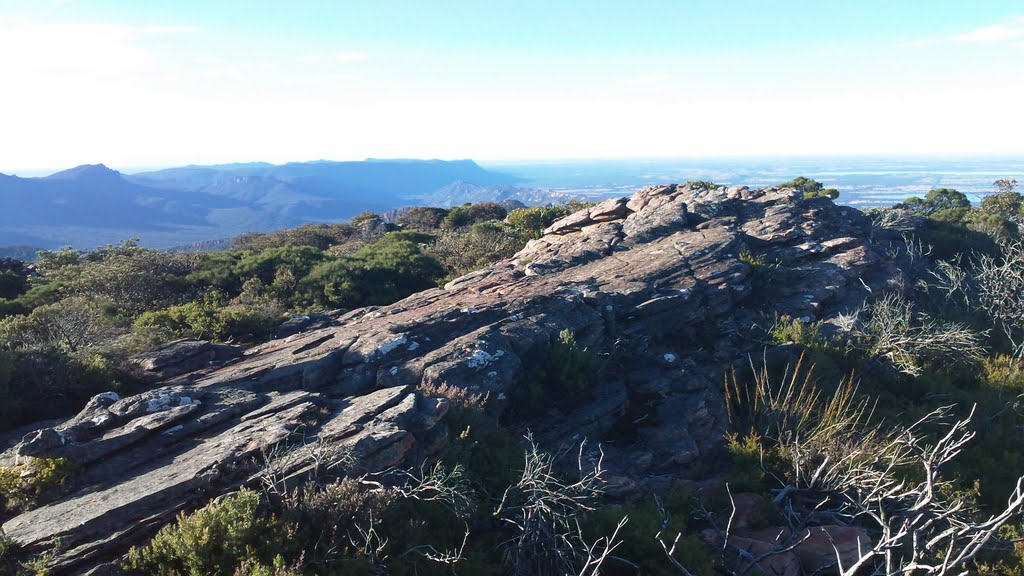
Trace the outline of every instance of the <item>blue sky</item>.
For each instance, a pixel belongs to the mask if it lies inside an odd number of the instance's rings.
[[[357,159],[369,157],[472,158],[481,160],[547,158],[877,154],[938,155],[1012,155],[1024,152],[1020,95],[1024,93],[1024,8],[1019,1],[657,1],[363,1],[303,2],[0,0],[0,115],[0,173],[100,162],[121,167],[262,160]]]

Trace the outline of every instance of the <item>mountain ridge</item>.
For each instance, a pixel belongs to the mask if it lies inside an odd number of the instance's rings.
[[[491,187],[520,182],[520,178],[486,170],[471,160],[370,160],[354,162],[316,161],[275,165],[261,162],[204,166],[186,166],[126,175],[103,164],[85,164],[41,177],[24,178],[0,173],[0,246],[18,243],[50,249],[65,245],[83,248],[138,237],[144,246],[166,247],[232,236],[251,231],[263,232],[313,222],[345,221],[364,211],[380,211],[436,200],[438,192],[457,182],[471,182],[479,194],[487,195]]]

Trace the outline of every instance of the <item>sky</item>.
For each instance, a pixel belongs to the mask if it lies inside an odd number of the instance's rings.
[[[1024,5],[1018,0],[631,0],[437,0],[219,1],[0,0],[0,173],[18,173],[96,163],[122,168],[257,161],[354,160],[366,158],[470,158],[482,161],[529,159],[830,155],[1011,156],[1024,154]]]

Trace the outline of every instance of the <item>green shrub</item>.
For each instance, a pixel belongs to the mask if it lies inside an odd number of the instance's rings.
[[[806,178],[801,176],[779,185],[780,188],[793,188],[801,192],[804,199],[810,199],[822,197],[832,199],[836,199],[840,196],[838,190],[834,188],[824,188],[823,184],[815,180]]]
[[[137,331],[152,327],[165,329],[176,336],[202,338],[222,341],[233,338],[258,338],[268,334],[281,323],[281,310],[272,306],[230,305],[223,305],[223,299],[216,296],[209,296],[202,300],[168,308],[144,313],[132,325]]]
[[[464,227],[484,222],[495,220],[503,220],[508,214],[507,210],[502,206],[496,203],[490,202],[479,202],[481,203],[468,204],[461,206],[454,207],[449,210],[442,223],[442,227],[450,229]]]
[[[752,297],[761,303],[768,303],[777,294],[781,285],[782,268],[780,262],[769,263],[763,256],[755,255],[746,249],[741,249],[738,255],[739,260],[750,267],[750,281],[752,292]]]
[[[434,207],[415,207],[410,209],[398,217],[398,222],[410,229],[424,231],[434,231],[440,228],[449,211],[447,209]]]
[[[300,290],[308,302],[318,305],[351,308],[362,306],[390,304],[413,293],[434,287],[446,272],[436,258],[424,252],[421,246],[433,237],[425,234],[410,232],[394,232],[348,256],[323,262],[315,267],[299,282]]]
[[[529,417],[551,406],[571,408],[589,400],[591,389],[602,379],[607,361],[586,348],[578,344],[572,331],[565,329],[548,345],[547,349],[537,353],[538,361],[524,376],[519,386],[515,389],[510,410],[518,416]]]
[[[730,456],[731,464],[728,476],[729,485],[736,491],[745,492],[761,492],[764,488],[765,473],[762,464],[762,458],[765,442],[757,433],[753,432],[741,436],[735,433],[729,435],[726,447]]]
[[[14,541],[6,535],[0,529],[0,576],[13,576],[17,575],[23,566],[16,557],[18,549]]]
[[[246,559],[242,563],[235,571],[234,576],[302,576],[303,572],[301,568],[302,561],[300,560],[288,565],[282,556],[276,556],[273,561],[272,565],[266,565],[252,559]]]
[[[124,331],[125,322],[119,317],[117,305],[103,296],[70,296],[55,303],[38,306],[28,316],[16,316],[0,319],[0,346],[8,349],[53,346],[72,352],[102,345]]]
[[[64,293],[89,298],[101,298],[116,303],[120,312],[128,318],[133,318],[142,312],[157,307],[163,307],[180,302],[188,287],[186,277],[194,271],[199,259],[193,254],[163,252],[141,248],[132,240],[121,244],[78,254],[74,256],[62,252],[54,253],[37,264],[47,283],[59,285]]]
[[[716,189],[719,186],[715,183],[710,181],[689,181],[684,185],[694,190],[699,190],[703,191]]]
[[[506,218],[505,222],[527,239],[539,238],[545,229],[557,220],[572,213],[577,208],[572,205],[559,205],[557,206],[542,206],[518,209],[511,211]]]
[[[14,373],[14,354],[9,352],[0,351],[0,422],[13,422],[18,411],[19,400],[11,393],[11,380]],[[0,424],[0,432],[4,431],[4,426]]]
[[[600,381],[606,364],[595,354],[578,344],[573,333],[567,329],[560,332],[558,338],[550,347],[545,368],[545,383],[547,388],[558,395],[557,401],[571,406],[583,400],[593,386]]]
[[[428,252],[440,262],[446,271],[446,278],[453,278],[484,267],[504,258],[510,257],[524,246],[530,237],[521,230],[507,223],[491,221],[460,228],[441,230],[429,246]]]
[[[311,246],[321,250],[325,250],[332,246],[345,243],[360,235],[361,231],[349,223],[317,223],[302,225],[294,228],[290,228],[268,233],[257,233],[253,232],[240,235],[232,241],[232,250],[260,253],[271,248],[278,248],[286,246]]]
[[[730,371],[725,380],[725,398],[730,430],[737,435],[738,450],[750,452],[750,438],[760,439],[760,445],[768,449],[782,447],[798,442],[806,453],[830,455],[833,450],[845,451],[844,444],[852,434],[863,440],[869,435],[872,408],[866,400],[857,396],[857,387],[852,377],[840,382],[834,390],[824,391],[820,389],[814,376],[814,366],[806,366],[802,355],[795,366],[786,368],[781,378],[772,374],[768,367],[754,367],[749,379],[741,379],[737,370]]]
[[[120,390],[121,386],[105,357],[91,350],[73,353],[50,346],[6,351],[0,350],[0,432],[31,422],[75,414],[92,395],[105,391]]]
[[[32,458],[28,464],[8,467],[0,467],[0,512],[16,512],[31,508],[41,499],[65,484],[77,471],[77,467],[62,458]]]
[[[11,270],[0,270],[0,299],[14,299],[20,296],[26,292],[28,288],[28,284],[26,276]]]
[[[148,545],[131,549],[123,566],[126,573],[150,576],[231,576],[244,566],[251,570],[256,566],[275,566],[280,551],[287,549],[296,528],[284,524],[276,518],[267,515],[260,510],[260,498],[257,492],[243,489],[237,493],[224,497],[189,515],[180,514],[176,523],[162,528]]]
[[[806,348],[825,348],[828,344],[820,331],[820,323],[805,323],[783,314],[775,323],[769,333],[771,342],[778,345],[793,343]]]
[[[627,522],[619,531],[618,536],[621,542],[614,552],[615,558],[607,560],[604,566],[606,573],[617,574],[671,575],[680,573],[669,561],[657,539],[659,535],[666,544],[671,545],[677,534],[681,534],[674,558],[693,574],[706,575],[713,574],[719,562],[714,551],[698,537],[691,526],[693,501],[686,487],[678,487],[660,499],[649,495],[630,500],[618,505],[605,505],[582,519],[584,535],[589,542],[612,535],[620,519],[627,518]],[[637,566],[639,570],[635,572],[619,558]]]

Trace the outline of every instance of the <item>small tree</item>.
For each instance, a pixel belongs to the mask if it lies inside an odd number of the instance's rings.
[[[826,197],[834,200],[839,197],[839,193],[837,189],[833,188],[824,188],[824,185],[818,181],[801,176],[779,185],[781,188],[793,188],[801,192],[806,200],[807,199],[822,197]]]

